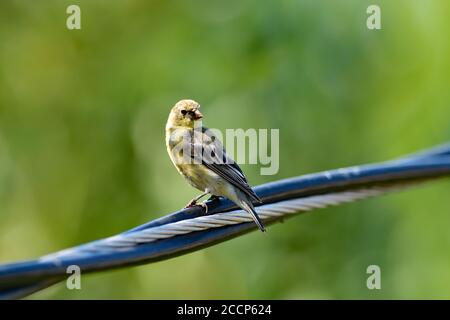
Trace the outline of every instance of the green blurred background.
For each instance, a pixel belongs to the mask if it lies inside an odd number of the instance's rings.
[[[176,172],[165,153],[164,126],[170,107],[181,98],[193,98],[201,103],[207,126],[215,128],[280,128],[280,172],[274,176],[260,176],[258,165],[242,165],[253,185],[306,173],[357,164],[385,160],[450,140],[450,49],[449,45],[450,1],[399,0],[395,1],[332,0],[132,1],[10,1],[0,2],[0,263],[27,259],[114,234],[181,208],[196,192]],[[440,181],[409,191],[306,214],[270,228],[267,234],[256,232],[201,251],[159,263],[82,277],[82,290],[69,291],[61,283],[30,298],[97,298],[174,299],[238,298],[273,299],[340,298],[450,298],[450,181]],[[382,30],[372,32],[366,28],[366,8],[376,2],[382,9]],[[366,289],[366,268],[373,263],[382,267],[382,291]],[[82,30],[66,29],[66,7],[72,3],[81,6]]]

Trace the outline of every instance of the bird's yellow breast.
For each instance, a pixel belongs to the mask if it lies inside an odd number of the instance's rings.
[[[225,180],[202,164],[195,163],[188,157],[184,157],[183,147],[185,146],[189,150],[189,141],[185,140],[187,135],[191,134],[193,129],[178,127],[168,127],[166,130],[166,147],[173,164],[181,175],[194,187],[202,191],[208,190],[212,194],[219,196],[224,196],[230,198],[234,197],[233,187]]]

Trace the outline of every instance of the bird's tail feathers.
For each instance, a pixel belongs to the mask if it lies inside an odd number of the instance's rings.
[[[261,219],[260,219],[251,202],[248,202],[244,200],[241,200],[240,203],[242,208],[249,213],[252,217],[254,221],[258,227],[262,232],[265,232],[266,230],[264,224]]]

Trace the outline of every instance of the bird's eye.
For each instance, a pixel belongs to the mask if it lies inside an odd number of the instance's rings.
[[[184,115],[188,114],[187,113],[187,111],[185,110],[181,110],[181,114]]]

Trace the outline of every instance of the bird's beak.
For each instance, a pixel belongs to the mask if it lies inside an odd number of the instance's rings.
[[[203,118],[203,117],[202,113],[198,110],[195,110],[194,115],[194,120],[198,120]]]

